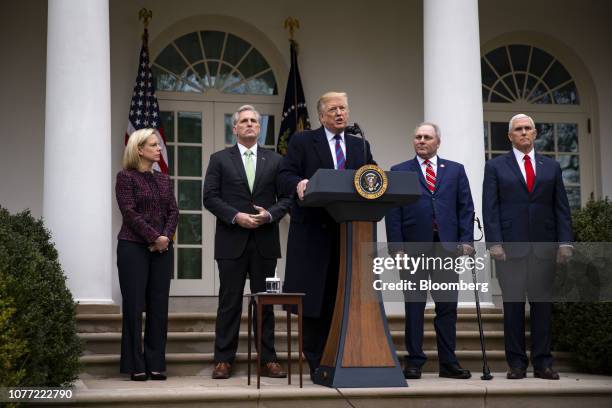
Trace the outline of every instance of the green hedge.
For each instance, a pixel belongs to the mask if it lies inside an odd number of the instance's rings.
[[[553,324],[553,341],[555,350],[572,352],[577,365],[586,372],[602,374],[612,374],[612,302],[595,301],[590,303],[561,303],[555,304]],[[612,240],[612,203],[607,198],[603,200],[590,200],[585,207],[573,213],[573,227],[577,242],[608,242],[607,247]],[[612,267],[605,259],[609,259],[609,254],[604,257],[594,261],[599,263],[606,262],[585,270],[585,272],[599,270],[609,272]]]
[[[0,384],[7,386],[69,386],[77,377],[80,369],[79,362],[82,346],[76,332],[76,307],[71,294],[66,286],[66,280],[58,260],[58,254],[53,245],[49,231],[44,226],[42,220],[35,220],[28,211],[12,215],[0,206]]]

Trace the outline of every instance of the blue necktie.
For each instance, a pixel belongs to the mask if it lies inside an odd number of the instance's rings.
[[[336,139],[335,146],[336,159],[337,165],[337,169],[341,170],[345,169],[346,160],[342,149],[340,141],[341,141],[341,135],[337,133],[334,137],[335,141]]]

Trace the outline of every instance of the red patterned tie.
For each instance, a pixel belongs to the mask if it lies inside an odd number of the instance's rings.
[[[424,162],[426,166],[426,183],[429,190],[433,193],[435,190],[436,179],[436,175],[433,169],[433,167],[431,163],[427,158]]]
[[[529,156],[525,154],[524,159],[524,164],[526,177],[526,181],[528,192],[532,192],[534,184],[535,179],[535,175],[533,167]]]

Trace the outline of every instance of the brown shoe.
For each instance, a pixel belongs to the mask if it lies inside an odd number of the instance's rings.
[[[214,369],[212,373],[212,378],[215,379],[226,379],[230,378],[231,374],[231,364],[226,362],[220,362],[216,364]]]
[[[262,366],[261,367],[261,376],[273,378],[287,378],[287,373],[283,371],[281,365],[277,362],[269,362]]]

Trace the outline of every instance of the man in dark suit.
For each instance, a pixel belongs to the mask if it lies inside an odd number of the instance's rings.
[[[339,226],[323,208],[308,208],[299,206],[297,200],[303,199],[308,180],[319,169],[356,169],[367,163],[374,163],[369,146],[367,142],[364,162],[364,146],[361,139],[345,132],[349,117],[349,107],[346,93],[328,92],[319,99],[317,109],[322,126],[318,129],[297,134],[292,137],[288,148],[288,152],[281,165],[280,178],[286,193],[298,193],[291,209],[291,218],[287,248],[287,258],[284,287],[285,292],[305,292],[303,312],[304,353],[310,367],[311,378],[319,366],[328,335],[334,309],[339,269]]]
[[[519,114],[510,119],[508,137],[512,144],[512,151],[486,162],[483,187],[483,213],[486,239],[491,255],[496,261],[496,269],[504,301],[504,328],[506,360],[509,366],[508,379],[520,379],[525,377],[528,361],[525,349],[525,293],[530,301],[531,357],[535,377],[555,380],[559,379],[558,373],[552,369],[551,340],[552,289],[555,270],[555,254],[557,263],[566,263],[572,255],[572,234],[570,210],[559,164],[553,159],[534,152],[534,142],[537,135],[533,119],[527,115]]]
[[[473,204],[468,180],[463,165],[437,156],[437,151],[440,145],[440,130],[436,124],[425,122],[415,128],[413,143],[416,157],[392,167],[390,171],[413,171],[418,174],[422,193],[417,202],[392,209],[385,218],[388,242],[393,253],[402,252],[410,256],[451,257],[473,253]],[[455,354],[457,309],[457,291],[432,291],[436,314],[434,322],[438,352],[440,377],[466,379],[471,377],[471,373],[460,366]],[[404,370],[405,378],[416,379],[421,378],[421,370],[426,361],[426,356],[423,351],[424,314],[427,292],[417,289],[406,292],[405,342],[408,353]],[[431,278],[432,282],[458,282],[458,277],[454,270],[421,270],[405,278],[417,284],[423,279]],[[414,243],[403,246],[398,243]]]
[[[215,239],[215,258],[218,264],[220,283],[215,335],[215,367],[212,375],[214,379],[230,378],[231,368],[237,349],[245,281],[248,274],[252,293],[265,291],[265,278],[274,276],[277,259],[281,256],[278,227],[278,221],[288,212],[291,197],[281,194],[277,176],[282,157],[276,153],[257,146],[260,129],[260,115],[251,105],[243,105],[233,116],[233,132],[237,139],[237,145],[212,154],[204,182],[203,201],[206,208],[217,217]],[[278,378],[287,376],[276,359],[274,347],[274,315],[271,307],[266,307],[263,316],[262,354],[262,375]]]

